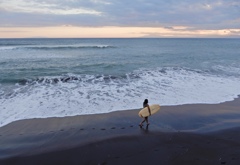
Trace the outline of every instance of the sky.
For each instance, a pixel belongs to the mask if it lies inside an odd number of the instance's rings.
[[[240,0],[0,0],[0,38],[37,38],[41,37],[54,38],[122,38],[145,37],[164,38],[171,37],[207,37],[240,38]]]

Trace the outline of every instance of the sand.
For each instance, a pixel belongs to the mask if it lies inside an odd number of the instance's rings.
[[[180,165],[178,164],[195,165],[201,164],[208,165],[223,164],[240,165],[240,98],[233,101],[217,104],[197,104],[173,106],[162,106],[160,111],[149,118],[151,125],[140,128],[138,125],[142,119],[138,117],[139,108],[132,110],[121,111],[104,114],[86,115],[58,118],[32,119],[17,121],[0,128],[0,165],[40,165],[65,164],[69,165],[94,164],[149,164]]]

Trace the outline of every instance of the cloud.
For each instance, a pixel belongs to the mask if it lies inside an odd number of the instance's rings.
[[[27,32],[29,31],[24,31],[20,30],[22,31],[18,30],[19,31],[15,30],[0,30],[0,33],[17,33]]]
[[[173,27],[167,29],[163,27],[155,28],[157,27],[112,27],[114,26],[108,27],[82,27],[70,26],[66,26],[50,27],[27,27],[17,28],[12,27],[4,28],[0,27],[0,36],[3,38],[23,38],[21,37],[29,38],[36,37],[61,38],[99,38],[97,37],[104,38],[114,38],[145,37],[150,38],[148,37],[154,38],[165,37],[163,38],[172,37],[176,38],[189,37],[200,37],[204,38],[209,37],[239,37],[240,29],[233,29],[211,30],[195,30],[191,28],[183,27]]]
[[[217,0],[213,1],[207,0],[182,0],[180,1],[172,0],[110,0],[42,0],[0,0],[0,26],[3,27],[30,27],[53,26],[59,26],[64,25],[92,27],[110,26],[131,27],[158,27],[173,28],[180,31],[185,29],[176,29],[176,27],[188,27],[188,29],[197,30],[203,29],[208,30],[235,29],[240,28],[239,14],[240,16],[240,4],[239,0]]]
[[[27,13],[32,14],[30,13],[43,14],[66,15],[71,15],[82,14],[99,15],[102,13],[91,9],[83,8],[68,7],[67,5],[59,3],[48,3],[43,1],[39,2],[35,1],[18,0],[3,0],[1,3],[1,9],[7,11],[7,12],[20,13]]]
[[[229,30],[230,34],[240,36],[240,30],[230,30],[230,32]]]

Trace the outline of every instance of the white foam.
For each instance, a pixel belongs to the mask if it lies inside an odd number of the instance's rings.
[[[8,46],[2,46],[1,45],[0,50],[8,50],[25,49],[55,49],[72,48],[109,48],[114,47],[109,45],[93,44],[72,44],[70,45],[24,45]]]
[[[160,68],[155,70],[138,70],[132,73],[127,74],[126,77],[110,78],[112,77],[87,75],[67,75],[69,76],[77,76],[80,79],[65,82],[61,81],[57,83],[48,83],[38,82],[28,83],[24,86],[16,85],[13,94],[9,96],[3,93],[0,102],[2,108],[0,112],[0,127],[14,121],[22,119],[35,118],[58,117],[88,114],[105,113],[118,110],[134,109],[141,108],[144,99],[148,97],[150,104],[173,105],[196,103],[217,103],[232,100],[240,93],[239,78],[233,77],[221,77],[185,69],[173,68],[162,69]]]
[[[2,46],[1,45],[0,50],[12,50],[17,48],[14,46]]]
[[[233,75],[240,75],[240,68],[238,67],[230,66],[216,65],[212,67],[214,68],[212,69],[214,69],[218,71]]]

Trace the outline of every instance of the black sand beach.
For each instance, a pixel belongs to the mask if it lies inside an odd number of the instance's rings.
[[[149,118],[151,125],[147,127],[140,128],[138,125],[141,119],[137,116],[139,109],[122,111],[105,114],[76,116],[59,118],[33,119],[17,121],[0,128],[0,165],[42,165],[65,164],[67,165],[96,164],[161,164],[165,165],[172,164],[196,165],[200,164],[209,165],[221,164],[240,165],[240,98],[233,101],[217,104],[201,104],[170,106],[163,106],[159,112]]]

